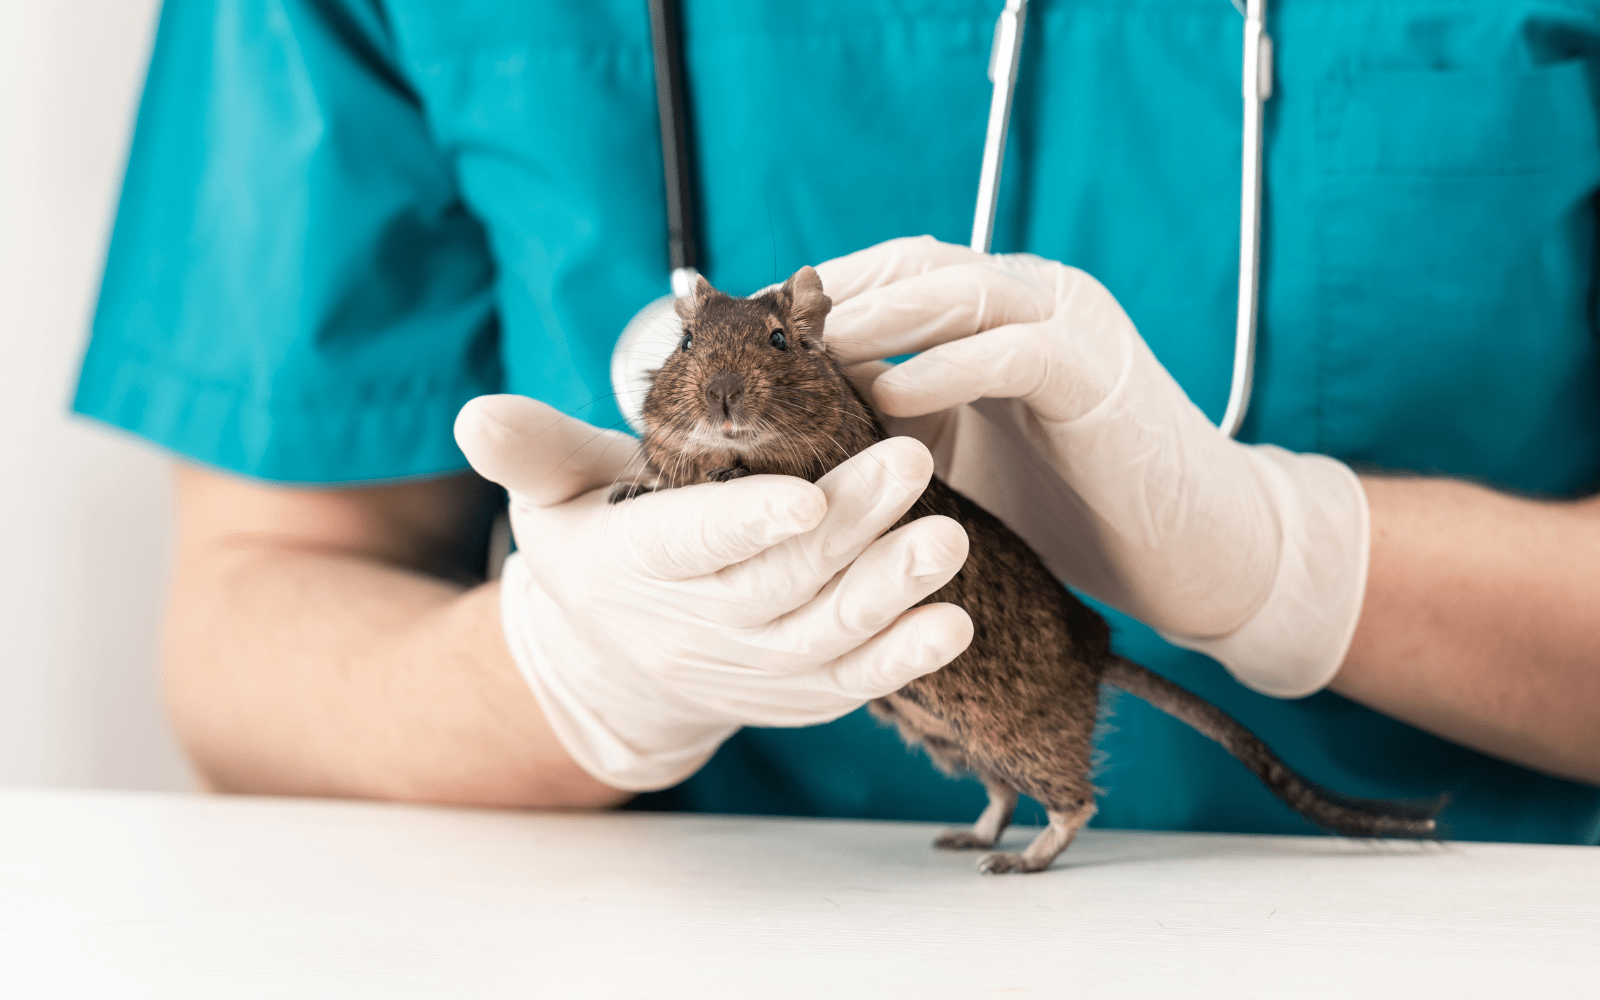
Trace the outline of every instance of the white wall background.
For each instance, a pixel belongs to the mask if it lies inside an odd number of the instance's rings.
[[[170,534],[166,460],[137,441],[67,415],[97,287],[159,0],[0,0],[0,784],[187,789],[192,785],[161,714],[154,651]]]

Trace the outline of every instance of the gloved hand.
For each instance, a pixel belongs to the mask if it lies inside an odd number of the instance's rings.
[[[912,434],[929,443],[943,477],[1017,530],[1065,582],[1155,627],[1171,643],[1210,654],[1254,690],[1281,697],[1299,697],[1323,688],[1338,670],[1353,634],[1365,590],[1369,524],[1365,493],[1351,469],[1330,458],[1232,442],[1212,425],[1155,357],[1109,291],[1082,271],[1030,255],[987,256],[925,237],[890,241],[817,267],[834,307],[828,319],[826,342],[889,419],[891,433]],[[918,351],[922,354],[891,368],[873,360]]]
[[[649,494],[612,506],[606,494],[638,452],[632,438],[591,427],[524,396],[482,396],[466,404],[456,421],[456,439],[476,471],[510,490],[512,527],[519,546],[502,571],[502,623],[508,647],[565,749],[591,776],[620,789],[640,791],[668,787],[696,771],[740,726],[802,726],[830,721],[947,663],[969,645],[973,627],[964,610],[945,603],[906,610],[951,579],[967,557],[967,535],[951,518],[925,517],[879,538],[917,499],[933,471],[927,448],[908,438],[884,441],[843,464],[818,482],[764,475]]]

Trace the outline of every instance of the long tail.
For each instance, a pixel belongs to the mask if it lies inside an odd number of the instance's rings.
[[[1288,768],[1264,742],[1216,706],[1131,660],[1113,655],[1102,677],[1103,682],[1131,693],[1219,743],[1257,776],[1276,796],[1315,825],[1347,837],[1433,837],[1436,833],[1435,817],[1448,801],[1448,795],[1420,802],[1408,802],[1351,798],[1319,787]]]

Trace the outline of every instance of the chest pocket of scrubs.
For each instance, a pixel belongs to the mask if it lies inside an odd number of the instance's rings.
[[[1535,69],[1498,72],[1381,72],[1324,78],[1317,89],[1316,147],[1318,170],[1318,397],[1323,448],[1348,460],[1467,476],[1522,490],[1567,493],[1591,487],[1600,468],[1600,366],[1593,334],[1595,194],[1600,172],[1592,65],[1574,60]]]

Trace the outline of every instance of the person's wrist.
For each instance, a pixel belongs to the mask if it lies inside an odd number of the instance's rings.
[[[1273,582],[1263,603],[1240,625],[1224,635],[1200,637],[1163,632],[1162,636],[1175,645],[1207,654],[1222,663],[1237,680],[1256,691],[1278,698],[1301,698],[1323,689],[1337,674],[1352,641],[1364,598],[1370,542],[1370,518],[1366,495],[1356,474],[1346,464],[1325,456],[1293,453],[1270,445],[1247,446],[1252,460],[1280,518],[1280,544]]]
[[[620,664],[585,662],[570,623],[535,581],[520,551],[508,557],[501,576],[500,615],[502,630],[510,655],[538,701],[552,731],[573,761],[588,774],[611,787],[632,792],[655,791],[679,783],[703,766],[738,726],[709,720],[694,707],[639,673]]]

